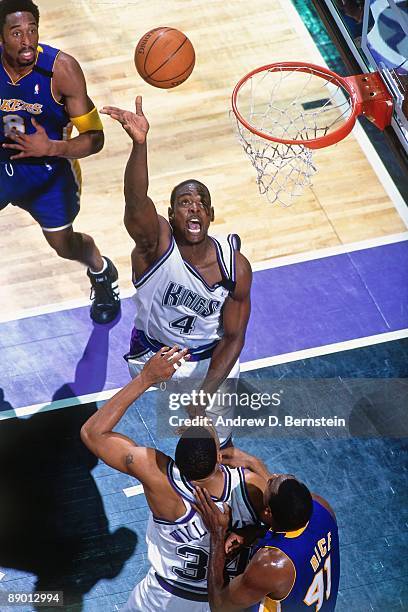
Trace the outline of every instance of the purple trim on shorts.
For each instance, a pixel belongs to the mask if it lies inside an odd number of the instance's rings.
[[[163,343],[150,338],[141,330],[139,330],[134,327],[132,330],[130,344],[130,348],[128,353],[124,355],[125,360],[144,355],[149,351],[157,352],[163,347]],[[194,362],[210,358],[219,341],[218,339],[208,344],[202,345],[196,348],[189,348],[190,360]]]

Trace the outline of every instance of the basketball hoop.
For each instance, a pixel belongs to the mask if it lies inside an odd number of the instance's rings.
[[[342,77],[324,67],[301,62],[282,62],[266,65],[251,71],[238,82],[232,94],[232,108],[236,121],[237,136],[257,172],[257,181],[260,193],[266,195],[269,201],[287,206],[311,184],[311,178],[316,171],[313,161],[313,150],[333,145],[346,137],[352,129],[358,116],[363,114],[382,130],[391,123],[393,107],[392,96],[378,73],[370,73],[349,77]]]

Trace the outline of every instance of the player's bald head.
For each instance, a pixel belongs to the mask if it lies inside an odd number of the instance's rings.
[[[205,184],[195,179],[190,179],[183,181],[174,187],[171,193],[170,200],[171,208],[174,208],[174,205],[178,196],[182,194],[187,190],[191,188],[194,189],[201,198],[202,201],[207,203],[210,208],[211,204],[211,196],[209,191]]]
[[[175,462],[181,473],[184,476],[189,480],[200,480],[206,478],[211,475],[217,465],[218,453],[216,441],[213,434],[206,427],[192,426],[186,429],[180,438],[176,448],[175,457]]]

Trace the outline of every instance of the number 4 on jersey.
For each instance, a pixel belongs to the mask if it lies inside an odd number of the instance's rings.
[[[194,329],[195,323],[197,316],[188,315],[181,317],[170,322],[169,321],[169,326],[174,329],[178,329],[180,334],[185,335],[189,335]]]

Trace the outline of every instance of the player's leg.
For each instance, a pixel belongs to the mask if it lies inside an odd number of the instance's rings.
[[[77,261],[87,266],[92,288],[91,318],[98,323],[109,323],[117,316],[120,306],[117,270],[109,259],[102,257],[91,236],[73,231],[72,224],[79,211],[81,184],[79,162],[62,159],[50,164],[41,164],[30,167],[15,167],[15,172],[29,187],[19,205],[28,211],[39,224],[48,243],[61,257]],[[26,176],[20,177],[23,172]]]
[[[72,225],[61,229],[46,229],[42,228],[44,236],[49,244],[61,258],[75,260],[85,265],[93,271],[98,272],[102,270],[106,266],[102,257],[91,236],[74,231]]]
[[[92,298],[91,315],[92,319],[98,323],[110,323],[116,316],[120,307],[118,281],[118,273],[112,262],[106,257],[102,257],[91,236],[77,232],[70,226],[63,229],[43,229],[43,233],[48,243],[60,257],[80,262],[88,267],[88,274],[92,287]]]

